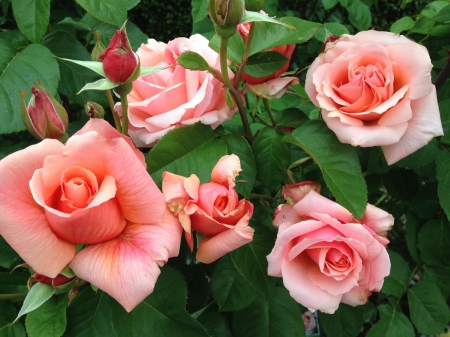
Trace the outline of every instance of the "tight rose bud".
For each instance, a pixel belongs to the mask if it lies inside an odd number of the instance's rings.
[[[208,5],[208,12],[211,19],[215,24],[215,28],[216,32],[220,37],[225,38],[229,38],[236,32],[236,28],[244,16],[245,10],[245,0],[209,0]]]
[[[263,8],[264,4],[264,0],[245,0],[245,6],[246,10],[258,12]]]
[[[85,111],[89,118],[98,118],[103,119],[104,117],[104,110],[102,106],[97,103],[89,101],[86,101],[85,104]]]
[[[49,285],[54,289],[59,288],[66,285],[74,280],[74,277],[68,277],[64,275],[60,274],[59,274],[54,278],[53,279],[37,273],[36,273],[31,276],[31,282],[37,282]]]
[[[32,96],[27,107],[24,100],[25,92],[21,92],[22,100],[21,111],[22,119],[28,131],[35,137],[40,140],[47,138],[58,139],[65,135],[68,125],[68,114],[62,105],[45,89],[39,80],[32,89]]]
[[[95,32],[96,40],[96,42],[93,49],[91,53],[91,60],[94,61],[100,61],[99,55],[100,56],[106,49],[106,48],[101,41],[101,35],[99,32]]]
[[[112,81],[116,83],[128,83],[135,79],[130,77],[136,77],[138,76],[133,76],[138,66],[138,60],[136,56],[133,52],[129,43],[126,33],[121,29],[116,31],[107,48],[99,55],[99,59],[103,60],[103,69],[107,77]]]

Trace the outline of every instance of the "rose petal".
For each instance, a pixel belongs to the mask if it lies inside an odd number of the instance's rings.
[[[368,298],[368,297],[373,293],[366,288],[362,287],[355,287],[348,291],[347,293],[343,294],[341,302],[352,306],[356,306],[365,304],[367,302]]]
[[[76,246],[58,238],[51,229],[48,223],[43,209],[34,200],[29,188],[29,182],[35,170],[41,168],[46,157],[63,153],[64,145],[55,140],[46,139],[37,144],[12,154],[0,161],[0,234],[32,269],[36,272],[51,278],[56,277],[63,268],[68,264],[75,254]]]
[[[239,157],[234,154],[226,155],[220,158],[216,165],[214,167],[211,174],[211,181],[215,183],[220,184],[228,188],[235,188],[235,178],[240,174],[238,173],[242,171]]]
[[[372,229],[375,233],[379,235],[386,236],[387,232],[391,229],[394,224],[394,219],[392,215],[381,209],[370,204],[368,204],[365,211],[362,220],[361,218],[361,223],[367,226]]]
[[[247,83],[248,88],[256,95],[266,99],[270,99],[279,98],[284,95],[287,90],[289,86],[299,84],[301,83],[297,77],[277,77],[279,78],[272,79],[260,84],[251,84]]]

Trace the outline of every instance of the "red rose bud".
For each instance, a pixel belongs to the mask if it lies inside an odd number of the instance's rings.
[[[40,140],[48,138],[58,139],[65,135],[68,125],[68,114],[62,105],[45,89],[40,81],[34,85],[37,87],[31,87],[32,95],[27,107],[25,104],[24,98],[25,92],[21,92],[22,100],[21,111],[22,119],[28,131],[35,137]]]
[[[89,118],[98,118],[103,119],[104,117],[104,110],[102,106],[94,102],[88,101],[86,101],[85,104],[85,111]]]
[[[225,38],[229,38],[236,32],[236,28],[244,16],[245,12],[245,0],[209,0],[208,5],[208,12],[211,19],[214,23],[216,32],[220,37]]]
[[[288,205],[294,205],[302,199],[312,190],[320,194],[321,189],[321,185],[313,181],[304,181],[299,183],[286,185],[282,186],[282,194],[286,201]]]
[[[64,275],[60,274],[59,274],[54,278],[50,278],[40,274],[36,273],[35,274],[31,276],[32,283],[33,282],[37,282],[49,285],[53,288],[57,288],[67,284],[73,281],[74,280],[74,276],[72,277],[68,277]]]
[[[122,30],[117,30],[106,49],[99,55],[99,59],[103,60],[103,69],[107,77],[112,81],[116,83],[129,83],[136,78],[131,78],[138,66],[138,61],[136,56],[133,52],[129,43],[126,33]]]

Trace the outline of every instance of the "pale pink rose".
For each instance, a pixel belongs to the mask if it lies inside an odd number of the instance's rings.
[[[47,139],[37,144],[12,154],[0,162],[0,234],[35,272],[53,279],[68,265],[78,277],[90,282],[116,299],[129,312],[152,292],[160,271],[159,267],[170,257],[178,255],[181,234],[182,230],[178,220],[166,208],[164,197],[146,171],[144,157],[134,146],[129,138],[122,135],[103,120],[91,119],[80,131],[69,139],[65,145],[56,140]],[[79,244],[87,245],[76,254],[76,249]]]
[[[361,32],[353,36],[344,35],[337,41],[327,43],[324,52],[319,55],[308,70],[305,85],[305,90],[314,104],[322,109],[322,116],[327,125],[337,136],[341,142],[364,147],[381,146],[388,164],[392,164],[414,152],[429,142],[433,137],[443,135],[435,88],[431,82],[431,73],[432,64],[426,48],[396,33],[373,31]]]
[[[312,311],[319,310],[326,313],[334,313],[341,302],[354,306],[364,304],[373,291],[380,291],[385,278],[390,272],[390,261],[385,247],[389,242],[384,235],[392,227],[394,220],[390,214],[372,205],[368,205],[362,221],[357,221],[348,210],[312,190],[294,206],[288,208],[291,213],[284,220],[274,219],[281,222],[274,248],[267,258],[269,265],[267,274],[277,277],[283,277],[283,283],[295,300]]]
[[[138,147],[151,147],[164,135],[174,128],[198,122],[209,125],[214,129],[234,115],[237,109],[231,109],[226,102],[224,85],[206,71],[196,71],[185,69],[175,61],[184,51],[193,51],[203,56],[211,67],[220,70],[220,62],[219,55],[208,46],[209,41],[201,35],[196,34],[189,38],[177,38],[166,44],[150,39],[138,49],[136,53],[140,58],[141,66],[148,67],[160,67],[169,65],[173,66],[161,71],[141,77],[133,82],[133,89],[128,96],[129,106],[129,135]],[[119,102],[115,109],[121,114],[121,106]],[[233,79],[233,73],[229,70],[229,76]]]
[[[235,155],[229,155],[221,158],[214,168],[211,175],[211,182],[200,185],[198,177],[193,174],[188,178],[167,172],[163,173],[162,189],[168,206],[179,218],[185,231],[185,237],[192,252],[194,244],[193,230],[204,235],[199,244],[195,258],[202,263],[211,263],[229,252],[238,248],[252,240],[254,231],[248,224],[253,214],[253,204],[245,199],[239,200],[238,195],[234,189],[235,183],[235,178],[241,170],[239,158]]]

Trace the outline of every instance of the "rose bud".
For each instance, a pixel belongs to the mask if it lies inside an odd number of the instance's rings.
[[[102,106],[97,103],[89,101],[86,101],[85,104],[85,111],[89,118],[98,118],[103,119],[104,117],[104,110]]]
[[[101,61],[99,57],[106,49],[106,48],[102,42],[101,41],[101,35],[99,32],[95,32],[96,40],[96,42],[93,49],[91,53],[91,60],[94,61]]]
[[[263,8],[264,4],[264,0],[245,0],[245,6],[246,10],[258,12]]]
[[[223,38],[229,38],[236,32],[237,26],[240,22],[244,16],[245,10],[245,4],[244,0],[209,0],[208,5],[208,12],[211,19],[215,25],[215,30],[218,35]]]
[[[304,181],[299,183],[286,185],[282,186],[282,194],[286,201],[288,205],[294,205],[302,199],[312,190],[320,194],[321,185],[313,181]]]
[[[66,131],[68,126],[68,116],[67,112],[61,104],[45,89],[39,80],[32,89],[32,96],[27,106],[25,106],[24,95],[25,97],[25,92],[21,93],[22,98],[21,111],[22,119],[28,131],[35,137],[40,140],[46,139],[47,138],[58,139],[66,135]]]
[[[53,288],[56,289],[60,289],[61,287],[66,285],[70,283],[74,280],[74,276],[70,277],[66,276],[62,274],[58,274],[55,278],[50,278],[46,276],[36,273],[34,273],[31,277],[31,282],[37,282],[49,285]]]
[[[134,80],[138,76],[133,76],[138,66],[138,59],[132,50],[126,34],[123,30],[117,30],[106,49],[99,55],[99,59],[103,60],[103,69],[107,77],[112,81],[116,83],[128,83]]]

